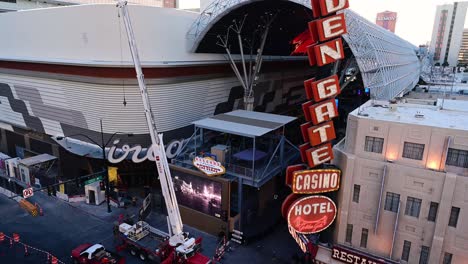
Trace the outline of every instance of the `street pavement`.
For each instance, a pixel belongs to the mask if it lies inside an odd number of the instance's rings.
[[[113,222],[117,220],[120,214],[136,214],[138,207],[125,209],[121,208],[112,208],[112,213],[107,213],[107,208],[105,204],[98,206],[88,205],[84,203],[69,203],[39,192],[32,197],[28,199],[43,206],[44,216],[32,217],[14,201],[0,194],[0,231],[9,236],[13,233],[19,233],[21,242],[50,253],[65,263],[70,263],[70,251],[81,243],[100,243],[110,250],[114,250],[116,245],[112,232]],[[227,253],[220,263],[291,263],[291,257],[299,252],[298,247],[289,234],[285,225],[280,225],[269,235],[260,241],[254,242],[246,246],[238,246],[234,243],[231,251]],[[4,241],[0,246],[0,263],[4,264],[17,263],[47,263],[47,254],[30,249],[30,255],[24,257],[24,247],[14,243],[11,248],[9,241]],[[217,243],[217,238],[184,225],[186,230],[196,237],[203,236],[203,254],[209,257],[213,257]],[[159,214],[151,213],[147,220],[152,225],[167,232],[167,225],[165,221],[165,217]],[[127,252],[119,252],[125,256],[129,264],[143,263],[137,258],[130,256]]]

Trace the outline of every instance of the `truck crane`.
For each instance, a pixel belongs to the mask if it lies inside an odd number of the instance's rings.
[[[195,244],[195,238],[189,238],[189,234],[183,231],[183,226],[177,201],[170,171],[163,142],[163,135],[158,133],[157,127],[154,118],[153,111],[152,111],[138,53],[135,37],[128,11],[127,1],[123,0],[118,0],[117,6],[120,10],[120,14],[123,19],[126,30],[129,45],[135,69],[139,87],[144,107],[146,119],[152,143],[153,150],[163,196],[165,201],[168,216],[169,236],[168,242],[170,246],[174,248],[177,254],[185,255],[191,251]]]

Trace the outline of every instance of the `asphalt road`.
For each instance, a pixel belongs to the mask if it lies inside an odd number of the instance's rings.
[[[112,230],[112,225],[102,220],[77,209],[63,202],[42,202],[45,212],[44,216],[32,217],[14,201],[0,194],[0,231],[11,237],[13,233],[19,233],[21,242],[36,248],[49,252],[65,263],[70,263],[70,253],[73,248],[82,243],[101,243],[107,248],[114,249]],[[0,263],[4,264],[15,263],[47,263],[47,254],[34,250],[30,250],[30,256],[24,256],[24,246],[15,243],[11,248],[9,241],[4,241],[0,246]],[[139,263],[139,260],[132,257],[127,257],[127,263]],[[36,199],[49,199],[51,198],[37,196]]]
[[[27,198],[42,205],[44,212],[44,216],[32,217],[14,201],[0,194],[0,231],[11,237],[13,233],[19,233],[21,242],[52,254],[65,263],[71,263],[70,258],[71,250],[80,244],[87,243],[101,243],[108,249],[115,251],[112,229],[112,222],[116,220],[114,214],[110,216],[103,213],[106,217],[99,217],[65,202],[41,193],[37,193],[31,198]],[[286,226],[280,226],[268,236],[247,246],[235,246],[233,251],[229,252],[221,262],[225,264],[233,263],[291,263],[291,256],[300,252],[297,245],[288,233]],[[48,263],[46,253],[29,250],[30,256],[24,256],[24,247],[15,243],[11,248],[9,241],[4,241],[0,246],[0,264],[29,263],[33,264]],[[214,254],[215,243],[212,239],[204,239],[203,248],[203,254],[210,257]],[[131,256],[126,251],[118,253],[126,257],[126,264],[143,264],[138,258]],[[198,236],[197,232],[188,230],[194,235]],[[105,211],[104,207],[96,209]]]

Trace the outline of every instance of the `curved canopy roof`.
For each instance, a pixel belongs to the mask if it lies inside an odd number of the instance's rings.
[[[224,49],[217,45],[217,36],[226,34],[228,28],[234,20],[241,21],[247,15],[244,32],[254,32],[262,22],[262,17],[269,14],[278,14],[272,26],[268,39],[269,44],[265,48],[264,54],[288,56],[291,52],[291,40],[307,29],[307,22],[312,20],[310,0],[266,0],[262,1],[242,0],[214,0],[200,15],[191,26],[187,36],[192,51],[199,53],[224,53]],[[372,23],[348,9],[344,12],[349,33],[343,36],[347,44],[351,49],[360,70],[365,87],[370,89],[372,98],[388,100],[401,95],[410,90],[417,84],[420,74],[420,62],[416,54],[416,47],[392,33]],[[233,45],[232,53],[240,53],[236,49],[237,45]]]

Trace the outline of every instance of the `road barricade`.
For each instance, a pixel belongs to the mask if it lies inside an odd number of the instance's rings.
[[[38,210],[36,206],[32,204],[28,201],[25,199],[23,199],[19,201],[20,208],[21,207],[30,213],[34,217],[38,215]]]

